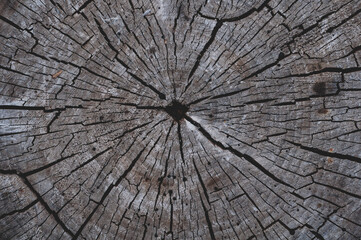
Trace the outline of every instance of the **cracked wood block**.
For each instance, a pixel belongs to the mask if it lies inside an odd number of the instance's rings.
[[[67,0],[61,1],[3,0],[0,5],[0,239],[348,239],[361,239],[361,54],[361,2],[357,0],[304,1],[290,0],[234,1],[163,1]]]

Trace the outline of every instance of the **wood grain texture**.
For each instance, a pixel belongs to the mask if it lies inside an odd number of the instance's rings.
[[[3,0],[0,6],[0,239],[347,239],[361,239],[361,54],[361,0],[261,0],[177,1],[149,0]]]

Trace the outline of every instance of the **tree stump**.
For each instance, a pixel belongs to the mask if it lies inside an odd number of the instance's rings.
[[[0,70],[1,76],[0,137],[0,239],[348,239],[361,239],[361,79],[361,1],[307,1],[287,0],[239,1],[228,0],[212,1],[61,0],[3,0],[0,4]]]

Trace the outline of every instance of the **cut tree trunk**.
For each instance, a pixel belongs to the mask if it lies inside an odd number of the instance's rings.
[[[361,43],[361,1],[267,0],[262,1],[206,0],[181,1],[167,0],[0,0],[0,156],[0,239],[348,239],[361,239]]]

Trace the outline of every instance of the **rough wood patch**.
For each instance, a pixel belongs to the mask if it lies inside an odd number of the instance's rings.
[[[260,1],[226,0],[213,1],[135,0],[1,0],[0,8],[0,239],[352,239],[361,239],[361,66],[361,1],[319,0],[264,0]]]

